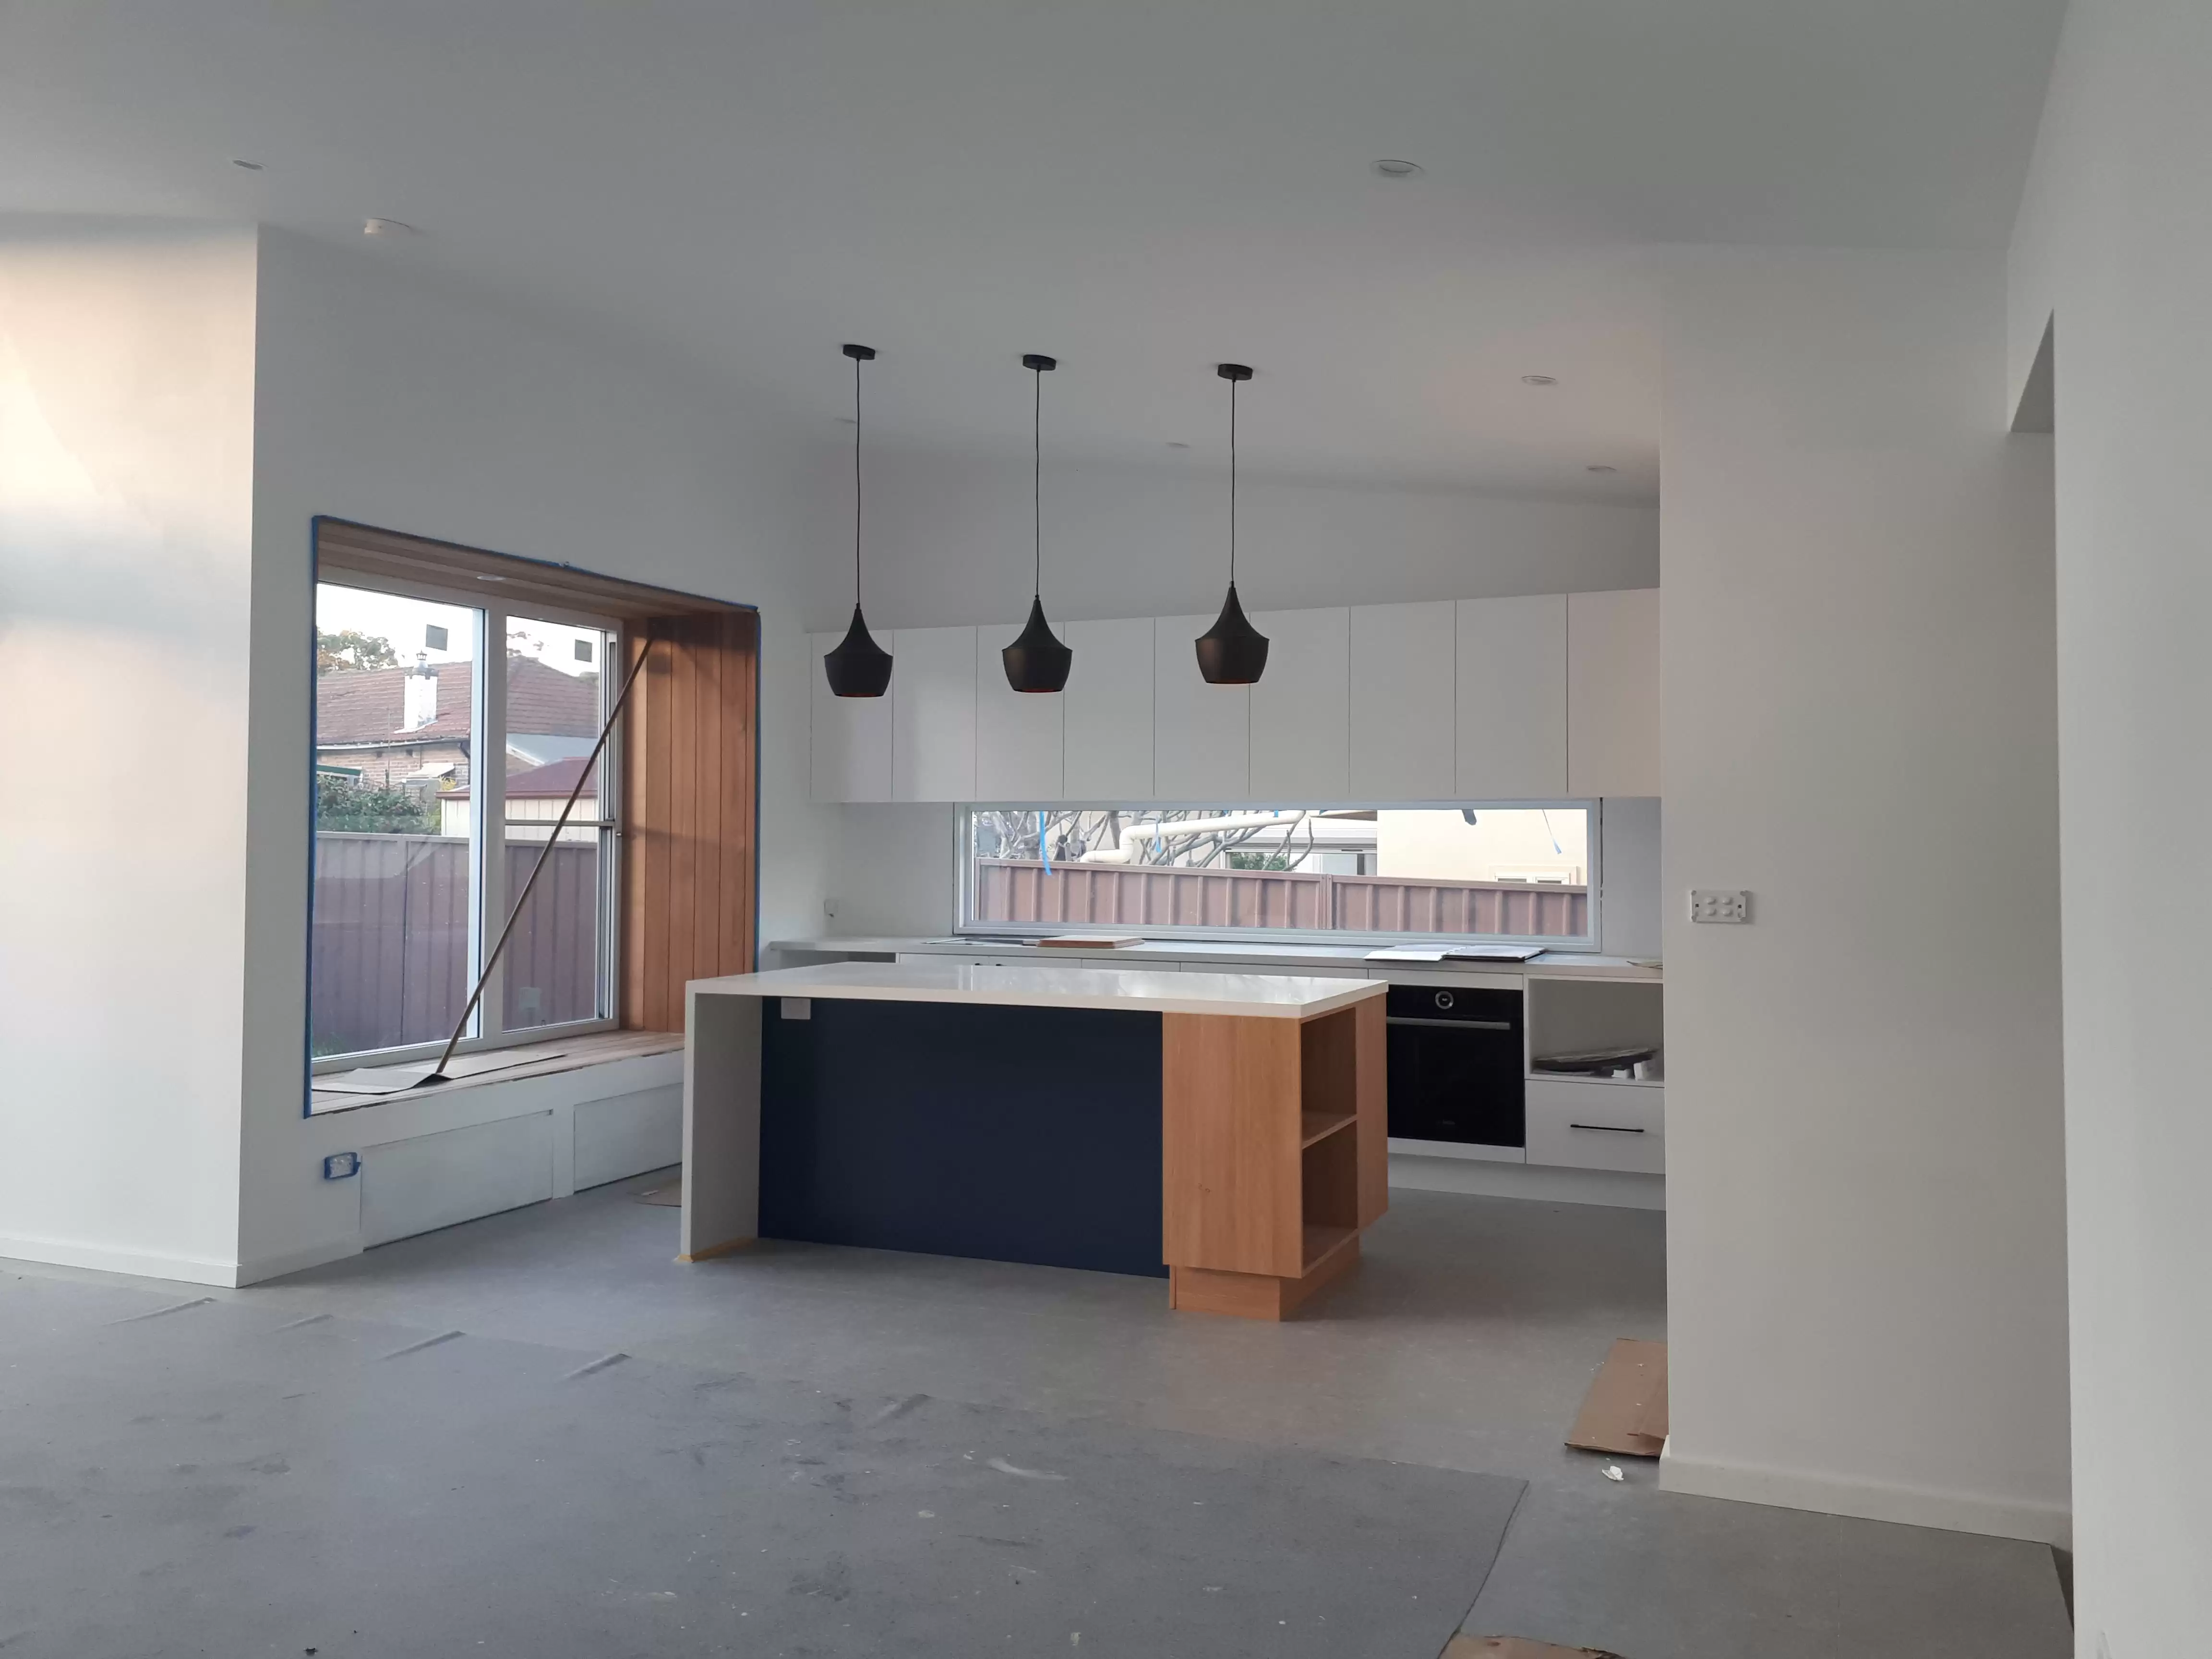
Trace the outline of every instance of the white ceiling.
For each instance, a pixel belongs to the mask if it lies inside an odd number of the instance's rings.
[[[2002,244],[2019,194],[2063,0],[381,0],[313,6],[272,0],[8,0],[0,6],[0,209],[245,216],[356,242],[363,215],[396,216],[426,234],[374,250],[660,340],[828,431],[850,395],[843,339],[879,347],[869,390],[872,439],[964,449],[1027,441],[1026,349],[1062,357],[1046,402],[1055,453],[1201,464],[1219,455],[1225,393],[1210,365],[1233,357],[1261,371],[1243,395],[1247,459],[1268,471],[1633,501],[1656,493],[1658,355],[1641,249],[1671,240],[1913,246]],[[1380,156],[1417,160],[1427,176],[1397,184],[1369,170]]]

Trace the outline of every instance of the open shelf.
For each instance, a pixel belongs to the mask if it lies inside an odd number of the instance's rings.
[[[1309,1147],[1328,1136],[1352,1127],[1357,1121],[1355,1113],[1348,1111],[1338,1112],[1307,1110],[1301,1113],[1301,1148]]]
[[[1357,1237],[1358,1229],[1348,1225],[1307,1224],[1303,1230],[1303,1267],[1305,1273],[1311,1273],[1324,1259]]]

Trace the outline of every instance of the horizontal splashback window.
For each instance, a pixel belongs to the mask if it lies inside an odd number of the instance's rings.
[[[1100,931],[1218,937],[1504,940],[1589,949],[1596,939],[1594,811],[1591,802],[1503,805],[1206,807],[972,805],[962,810],[962,930],[1026,935]]]

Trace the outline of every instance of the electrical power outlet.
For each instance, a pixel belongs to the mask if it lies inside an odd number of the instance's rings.
[[[1750,919],[1750,892],[1740,890],[1691,890],[1689,896],[1689,918],[1692,922],[1711,923],[1747,923]]]
[[[823,900],[823,908],[825,916],[834,919],[838,914],[842,901],[837,896],[829,896]]]

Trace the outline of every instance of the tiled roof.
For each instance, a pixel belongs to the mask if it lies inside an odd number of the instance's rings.
[[[468,736],[472,663],[458,661],[429,665],[438,682],[437,718],[414,731],[404,731],[405,678],[416,672],[412,667],[333,671],[317,677],[317,745],[426,741]],[[595,738],[599,728],[598,677],[567,675],[530,657],[508,659],[507,726],[514,732]]]
[[[574,757],[508,775],[505,783],[505,796],[510,800],[520,799],[566,799],[570,790],[575,787],[580,769],[584,767],[587,757]],[[439,800],[464,800],[470,797],[466,787],[440,793]],[[597,781],[592,777],[586,782],[584,797],[594,797]]]

